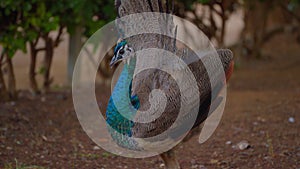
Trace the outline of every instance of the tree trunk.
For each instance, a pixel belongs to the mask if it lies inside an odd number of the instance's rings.
[[[220,15],[222,24],[221,27],[220,41],[219,42],[220,47],[224,47],[225,46],[224,41],[225,34],[226,30],[226,25],[227,19],[226,12],[224,8],[224,4],[222,2],[220,5],[221,11]]]
[[[274,1],[268,0],[264,2],[261,2],[257,0],[252,0],[254,1],[246,1],[245,6],[245,27],[243,33],[244,45],[246,49],[248,49],[251,55],[258,58],[261,57],[261,50],[264,43],[264,37],[265,37],[268,18],[270,12],[270,8],[272,8],[273,2]]]
[[[2,64],[4,63],[2,63],[4,55],[4,53],[2,53],[0,59],[0,102],[5,101],[7,101],[9,98],[9,96],[7,91],[5,82],[2,70]]]
[[[82,37],[82,35],[83,27],[79,25],[78,24],[75,28],[75,29],[74,33],[70,35],[69,42],[69,50],[67,70],[67,77],[69,85],[71,85],[72,82],[73,72],[75,65],[76,61],[80,51],[83,44],[81,39]]]
[[[32,91],[34,94],[38,94],[39,92],[38,86],[35,76],[36,76],[35,67],[36,69],[36,64],[37,52],[38,52],[35,48],[34,42],[33,44],[31,41],[30,46],[30,58],[31,56],[30,62],[29,73],[30,87]]]
[[[46,47],[44,61],[44,65],[45,71],[43,75],[44,75],[44,79],[43,88],[45,92],[48,92],[51,84],[53,80],[50,76],[51,67],[53,58],[54,50],[54,44],[52,39],[47,35],[44,38]]]
[[[12,60],[6,53],[6,58],[8,74],[8,91],[11,99],[13,99],[13,100],[17,98],[16,85],[15,76],[13,68]]]

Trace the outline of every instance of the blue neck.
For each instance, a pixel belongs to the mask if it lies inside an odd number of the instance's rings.
[[[114,103],[116,108],[120,114],[129,120],[133,120],[137,110],[132,106],[131,99],[131,84],[136,64],[136,57],[132,57],[129,62],[129,64],[127,63],[124,64],[124,67],[118,80],[114,88],[112,95],[112,99]]]
[[[139,107],[139,101],[137,96],[131,96],[131,85],[136,63],[136,59],[135,57],[130,60],[129,64],[125,64],[120,76],[115,86],[109,101],[106,112],[106,121],[108,126],[110,126],[108,129],[113,139],[116,143],[122,147],[131,149],[135,150],[139,149],[137,143],[132,136],[132,132],[131,130],[134,125],[133,119]]]

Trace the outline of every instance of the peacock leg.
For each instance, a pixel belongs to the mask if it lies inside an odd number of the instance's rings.
[[[180,169],[180,165],[179,164],[176,156],[175,151],[176,150],[172,149],[168,151],[161,154],[160,155],[160,156],[164,162],[165,166],[165,169]]]

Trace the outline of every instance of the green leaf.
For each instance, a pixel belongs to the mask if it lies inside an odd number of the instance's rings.
[[[43,65],[41,68],[40,66],[38,73],[40,74],[44,74],[46,71],[46,69]]]
[[[210,0],[198,0],[200,4],[201,3],[203,4],[207,4],[212,1]]]

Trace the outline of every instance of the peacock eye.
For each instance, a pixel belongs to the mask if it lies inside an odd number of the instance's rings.
[[[119,52],[119,54],[123,55],[125,53],[124,49],[121,49]]]

